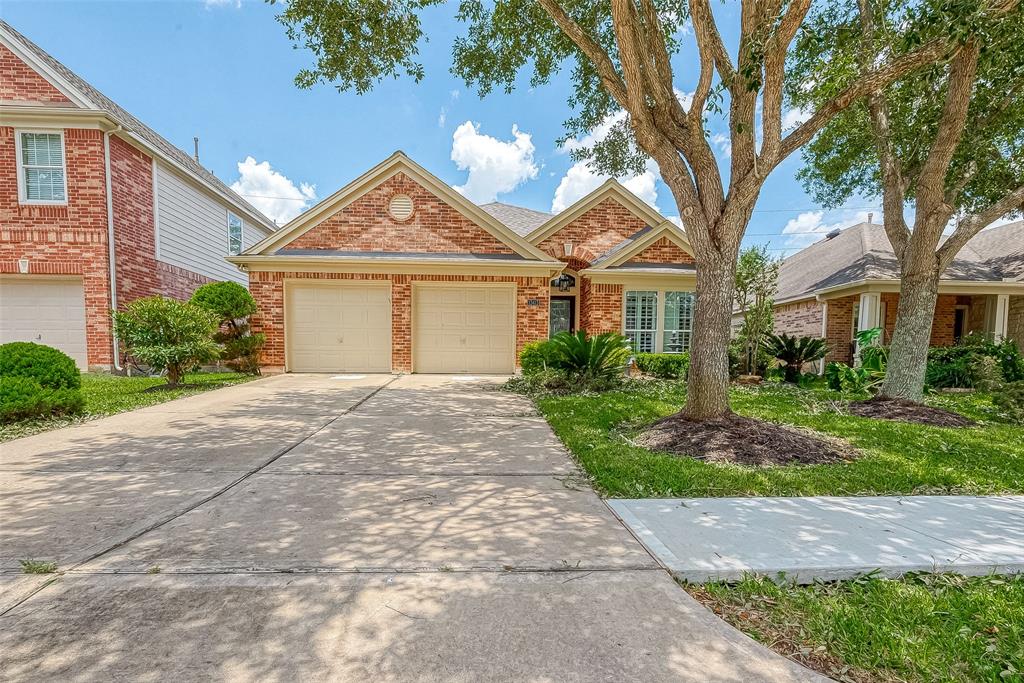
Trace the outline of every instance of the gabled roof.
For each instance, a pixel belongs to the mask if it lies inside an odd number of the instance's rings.
[[[64,94],[75,104],[81,108],[103,112],[115,123],[121,126],[125,132],[136,137],[141,143],[209,188],[256,222],[268,232],[277,229],[274,223],[186,153],[175,146],[106,96],[0,18],[0,40]]]
[[[521,236],[526,236],[553,216],[548,213],[500,202],[492,202],[478,206]]]
[[[620,267],[633,257],[663,238],[666,238],[685,251],[692,253],[692,249],[681,229],[671,221],[665,220],[655,227],[648,226],[634,234],[595,259],[589,270],[603,270]],[[674,264],[644,264],[644,267],[670,267]]]
[[[814,296],[816,292],[854,284],[866,280],[900,280],[900,268],[883,226],[869,223],[861,223],[842,230],[836,237],[821,240],[784,260],[779,273],[779,288],[775,301],[782,302]],[[1003,282],[1005,278],[1024,278],[1024,221],[983,231],[970,240],[941,277],[945,280],[984,282]]]
[[[468,200],[400,151],[396,152],[330,196],[298,216],[275,233],[246,250],[239,258],[243,261],[245,256],[274,254],[276,250],[317,226],[321,220],[350,204],[372,189],[398,173],[404,173],[460,213],[505,244],[525,259],[562,265],[531,244],[488,212]]]
[[[528,233],[525,237],[533,244],[538,244],[587,212],[608,198],[613,198],[643,221],[649,226],[660,225],[667,220],[653,208],[613,178],[609,179],[595,190],[561,212],[551,217]]]

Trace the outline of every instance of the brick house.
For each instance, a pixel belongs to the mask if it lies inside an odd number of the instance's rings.
[[[118,366],[109,311],[139,297],[158,294],[186,299],[203,282],[231,279],[247,284],[247,278],[223,258],[263,239],[275,229],[274,224],[197,163],[4,22],[0,20],[0,341],[36,341],[63,349],[82,367],[105,371]]]
[[[515,368],[522,345],[562,330],[615,331],[628,335],[637,351],[681,352],[689,348],[695,271],[685,233],[613,180],[559,214],[553,215],[500,203],[476,206],[403,154],[398,152],[240,255],[227,258],[248,273],[251,290],[260,308],[253,327],[267,335],[263,362],[268,369],[295,371],[370,372],[510,373]]]
[[[882,327],[884,343],[892,337],[899,303],[899,265],[882,226],[864,222],[833,234],[786,259],[781,266],[775,310],[775,332],[826,337],[831,350],[827,359],[850,363],[854,355],[854,335],[857,330]],[[931,346],[950,346],[964,335],[977,331],[1024,344],[1024,221],[984,230],[967,243],[941,278],[931,337]]]

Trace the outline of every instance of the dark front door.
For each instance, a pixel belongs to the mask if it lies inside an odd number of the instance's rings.
[[[549,328],[550,336],[554,336],[560,332],[566,331],[571,333],[575,332],[575,297],[569,296],[552,296],[550,299]]]

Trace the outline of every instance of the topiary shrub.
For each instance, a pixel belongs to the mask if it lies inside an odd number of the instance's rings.
[[[213,340],[220,321],[215,314],[195,304],[158,296],[152,296],[133,301],[122,311],[113,313],[115,332],[130,355],[138,361],[166,374],[168,386],[177,386],[185,372],[194,369],[202,363],[214,360],[220,355],[221,347]]]
[[[557,362],[558,354],[556,349],[549,339],[527,343],[520,352],[519,356],[520,366],[524,375],[534,374],[554,367]]]
[[[30,342],[11,342],[0,346],[0,377],[24,377],[33,379],[44,389],[79,389],[81,385],[80,373],[72,358],[55,348]]]
[[[47,388],[31,377],[11,375],[0,375],[0,423],[9,423],[21,420],[80,413],[84,407],[84,400],[78,388]]]
[[[663,379],[682,379],[686,377],[689,365],[689,353],[678,354],[658,353],[640,353],[635,355],[637,368],[644,373]]]
[[[248,290],[236,282],[226,281],[205,284],[197,289],[190,300],[191,303],[209,311],[218,317],[221,329],[214,335],[214,340],[224,345],[220,356],[228,367],[236,371],[251,374],[259,374],[259,365],[260,355],[265,342],[265,334],[251,334],[249,317],[258,310],[257,304]]]

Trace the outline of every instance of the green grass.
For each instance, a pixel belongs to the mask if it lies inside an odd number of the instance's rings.
[[[32,560],[21,560],[20,564],[22,568],[22,572],[26,574],[48,574],[57,572],[57,563],[51,562]]]
[[[128,377],[90,373],[82,375],[82,391],[85,401],[84,414],[39,420],[32,420],[0,425],[0,442],[50,430],[93,419],[164,402],[174,399],[252,380],[253,376],[228,371],[227,373],[201,373],[187,375],[182,382],[195,385],[174,390],[145,392],[148,388],[165,384],[166,380],[161,377]]]
[[[870,576],[850,581],[799,587],[789,585],[781,586],[763,578],[749,578],[735,585],[687,586],[687,590],[730,623],[779,652],[841,680],[930,682],[935,681],[1021,681],[1024,674],[1024,576],[971,578],[949,574],[917,574],[893,581]]]
[[[804,389],[777,385],[733,388],[731,395],[733,409],[744,415],[804,427],[847,440],[864,454],[856,461],[833,464],[757,468],[708,463],[665,453],[653,452],[633,444],[630,439],[642,426],[679,410],[685,401],[685,389],[681,382],[639,382],[624,390],[604,394],[538,398],[537,403],[549,422],[605,495],[617,497],[850,495],[932,493],[985,494],[1024,492],[1024,428],[1004,423],[988,397],[975,394],[942,395],[927,399],[931,404],[964,414],[980,422],[976,427],[953,429],[858,417],[841,412],[842,395],[823,388]]]

